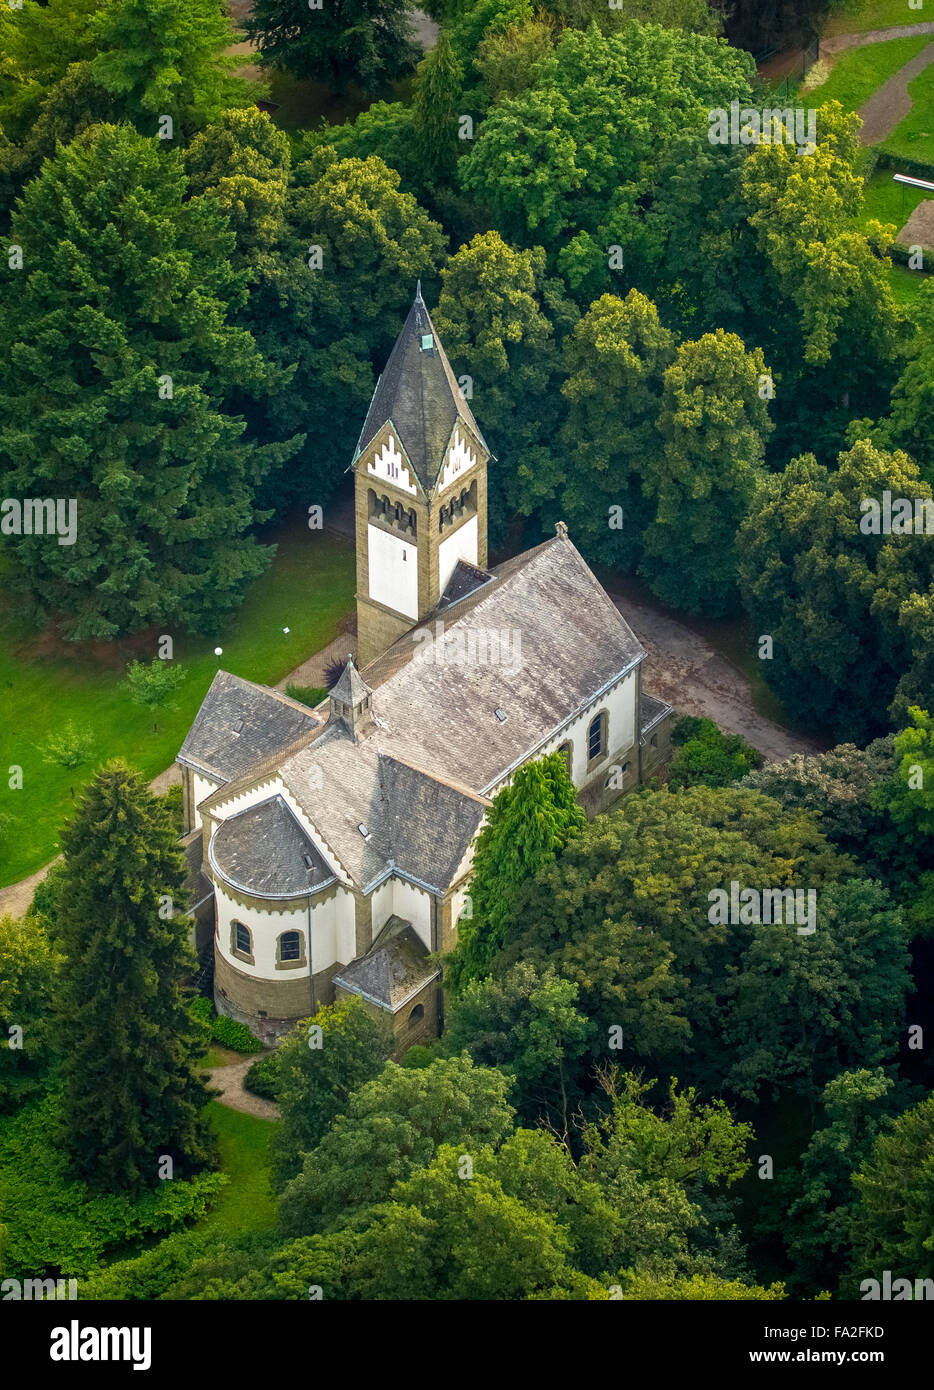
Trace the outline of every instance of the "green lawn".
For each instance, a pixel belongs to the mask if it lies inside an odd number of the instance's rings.
[[[824,38],[847,33],[864,33],[872,30],[918,23],[934,19],[934,5],[928,0],[922,9],[909,9],[908,0],[867,0],[858,14],[844,14],[830,19],[824,30]]]
[[[239,1236],[269,1229],[276,1224],[276,1200],[270,1185],[270,1140],[279,1126],[279,1121],[262,1119],[234,1110],[213,1100],[208,1107],[208,1113],[219,1142],[221,1154],[221,1169],[230,1179],[210,1212],[194,1229]]]
[[[845,52],[835,58],[830,76],[819,86],[799,92],[799,99],[811,105],[819,105],[826,101],[837,100],[848,110],[857,111],[874,92],[932,41],[930,34],[897,39]]]
[[[934,194],[921,189],[895,183],[893,176],[896,170],[889,169],[876,171],[865,184],[863,201],[858,220],[860,226],[864,228],[870,220],[893,224],[898,232],[919,202]]]
[[[0,596],[0,700],[5,715],[0,721],[0,812],[13,818],[0,845],[0,887],[20,880],[56,856],[58,828],[96,765],[110,756],[123,755],[150,779],[171,765],[207,689],[218,668],[266,684],[274,684],[337,635],[341,619],[352,611],[355,579],[353,545],[330,532],[310,531],[300,518],[269,536],[280,547],[270,570],[253,585],[241,610],[221,632],[204,639],[176,637],[175,657],[188,671],[173,709],[156,712],[157,733],[150,712],[132,703],[119,687],[129,659],[155,656],[157,630],[125,642],[70,644],[22,630],[13,602]],[[71,770],[43,761],[43,741],[67,719],[90,731],[94,745],[87,763]],[[23,788],[10,790],[8,767],[23,768]],[[224,649],[221,658],[213,654],[217,644]]]
[[[934,165],[934,64],[931,64],[908,84],[908,91],[913,103],[912,110],[887,138],[883,143],[885,150],[894,155],[924,162]]]

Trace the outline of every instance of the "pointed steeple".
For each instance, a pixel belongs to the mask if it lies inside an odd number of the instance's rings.
[[[357,445],[355,460],[383,426],[390,423],[425,493],[430,494],[435,485],[454,426],[458,419],[464,422],[486,453],[490,452],[464,398],[421,295],[421,284],[418,280],[415,299],[375,390]]]
[[[347,662],[341,676],[330,693],[330,720],[343,722],[355,739],[370,729],[373,723],[371,704],[372,691],[360,675],[353,660],[352,654],[348,654]]]

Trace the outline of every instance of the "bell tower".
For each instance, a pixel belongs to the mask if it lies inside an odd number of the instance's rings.
[[[491,456],[451,368],[423,300],[419,282],[415,300],[379,380],[360,435],[354,457],[357,579],[358,657],[362,667],[436,609],[459,559],[482,569],[487,563],[487,464]]]

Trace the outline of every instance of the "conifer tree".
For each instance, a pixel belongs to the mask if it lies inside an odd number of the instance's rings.
[[[254,509],[254,490],[267,469],[293,452],[293,444],[254,444],[242,438],[246,424],[229,409],[233,390],[262,397],[284,378],[261,358],[250,333],[231,324],[230,315],[244,300],[243,277],[228,264],[234,236],[216,202],[189,200],[181,156],[121,125],[90,128],[45,164],[24,195],[13,220],[12,240],[23,248],[23,270],[7,279],[7,309],[0,326],[0,476],[4,496],[75,499],[78,520],[73,543],[57,544],[55,536],[12,534],[3,539],[15,556],[13,579],[36,619],[62,615],[64,635],[73,640],[106,638],[159,623],[210,633],[220,618],[240,603],[245,585],[264,571],[272,555],[249,532],[264,517]]]
[[[156,135],[160,116],[172,116],[172,139],[189,135],[228,108],[252,106],[256,96],[256,86],[230,73],[240,60],[225,54],[238,35],[219,0],[109,0],[91,27],[99,50],[90,67],[95,80],[114,97],[120,118],[131,120],[143,134]]]
[[[195,1073],[195,1027],[186,1005],[181,979],[193,969],[183,897],[185,870],[168,807],[150,793],[139,773],[117,760],[105,765],[83,793],[74,816],[61,832],[64,866],[57,879],[51,913],[54,940],[65,956],[56,1002],[56,1026],[63,1056],[62,1141],[74,1173],[96,1191],[136,1193],[154,1186],[167,1175],[165,1158],[172,1159],[174,1177],[185,1176],[214,1160],[214,1145],[203,1111],[210,1095]]]
[[[452,47],[445,30],[441,29],[435,46],[419,64],[416,74],[413,96],[413,117],[420,157],[430,177],[447,179],[453,173],[458,152],[457,127],[458,106],[463,84],[463,67]]]
[[[445,973],[445,984],[458,995],[471,980],[484,977],[503,942],[518,889],[543,866],[556,858],[575,831],[586,825],[586,816],[576,800],[576,794],[563,754],[558,751],[518,769],[511,784],[498,793],[477,843],[470,889],[472,917],[460,920],[458,942]]]

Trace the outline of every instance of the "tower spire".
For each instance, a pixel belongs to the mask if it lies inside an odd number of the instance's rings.
[[[417,285],[415,301],[416,303],[423,302],[422,297],[421,286],[421,282],[419,278],[417,281]]]

